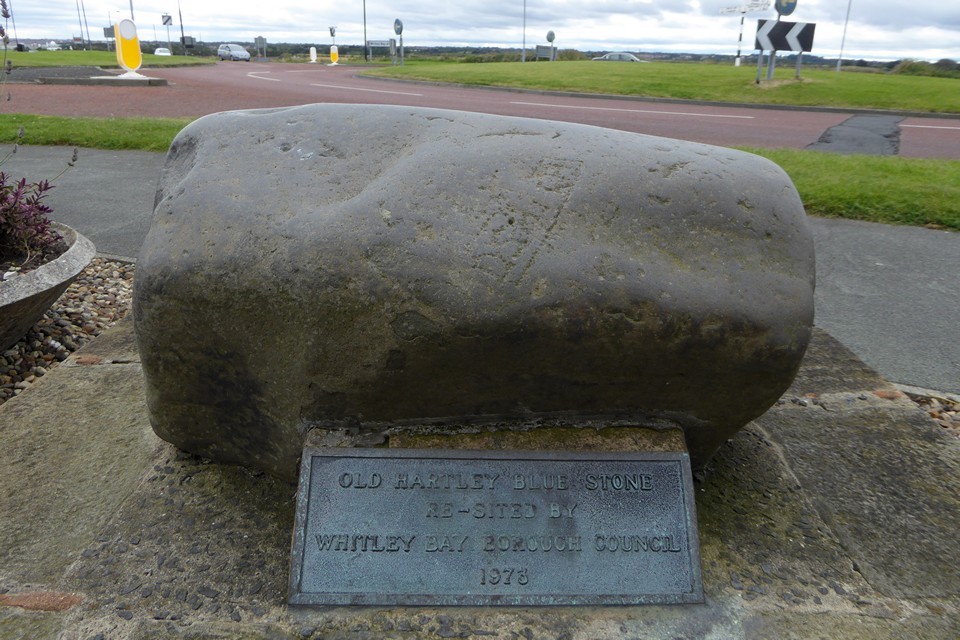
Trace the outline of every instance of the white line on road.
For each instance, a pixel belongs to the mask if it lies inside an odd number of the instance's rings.
[[[552,107],[550,108],[591,110],[651,114],[674,115],[713,118],[756,119],[752,116],[715,114],[682,112],[645,110],[616,108],[567,105],[560,105],[543,103],[523,102],[511,102],[511,104],[529,106]]]
[[[960,126],[945,126],[923,125],[901,125],[901,127],[912,128],[932,129],[949,130],[960,130]]]
[[[399,92],[395,91],[381,90],[335,85],[327,84],[311,83],[311,86],[323,88],[342,89],[352,91],[358,91],[389,94],[411,96],[418,97],[422,97],[422,94],[416,93]]]
[[[250,72],[246,74],[249,77],[262,80],[273,81],[280,82],[281,80],[274,78],[262,77],[256,74],[262,74],[266,73],[267,74],[272,73],[269,71],[265,71],[261,72]]]

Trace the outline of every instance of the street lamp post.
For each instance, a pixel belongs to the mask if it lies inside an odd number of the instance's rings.
[[[78,15],[78,19],[80,31],[81,39],[81,43],[83,43],[83,24],[80,15],[80,9],[79,0],[77,0],[76,5]]]
[[[130,8],[131,20],[135,22],[134,16],[134,12],[132,0],[130,0],[129,5],[130,3]]]
[[[525,62],[525,56],[526,52],[525,43],[526,14],[526,0],[524,0],[523,5],[523,16],[522,39],[522,45],[521,62]]]
[[[852,0],[848,0],[848,5],[846,15],[841,43],[840,51],[837,62],[836,71],[839,72],[841,71],[841,65],[845,43],[846,36],[852,4]]]

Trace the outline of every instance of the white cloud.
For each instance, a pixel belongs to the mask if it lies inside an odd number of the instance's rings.
[[[547,30],[556,31],[558,47],[586,50],[615,50],[735,53],[739,28],[739,15],[720,15],[720,8],[741,5],[749,0],[526,0],[526,45],[544,42]],[[363,2],[280,0],[268,3],[245,0],[180,0],[186,34],[208,41],[250,41],[259,34],[274,42],[330,43],[328,27],[336,24],[338,44],[360,44],[364,35]],[[524,37],[523,3],[516,0],[465,0],[459,3],[417,0],[365,0],[367,37],[374,39],[392,38],[392,21],[399,16],[405,24],[404,39],[408,45],[462,45],[519,47]],[[852,0],[844,57],[857,58],[960,58],[960,4],[952,0]],[[110,21],[130,16],[130,0],[49,0],[44,3],[12,1],[18,36],[25,38],[65,39],[82,34],[76,8],[82,2],[91,36],[96,40]],[[817,23],[813,54],[834,56],[838,54],[848,3],[842,0],[799,0],[795,12],[784,20]],[[167,12],[174,17],[172,36],[179,37],[178,3],[173,0],[132,2],[142,40],[167,39],[160,15]],[[747,14],[742,46],[748,52],[753,44],[756,19],[777,17],[773,9]]]

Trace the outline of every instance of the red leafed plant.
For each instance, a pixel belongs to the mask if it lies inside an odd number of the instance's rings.
[[[10,176],[4,172],[0,172],[0,267],[8,268],[13,265],[21,270],[41,264],[51,257],[60,254],[65,248],[61,235],[54,230],[47,215],[53,210],[41,201],[53,187],[46,180],[29,184],[26,179],[12,180]]]

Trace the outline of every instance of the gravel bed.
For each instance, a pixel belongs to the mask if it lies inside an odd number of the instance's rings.
[[[41,320],[37,322],[17,344],[0,354],[0,404],[20,393],[79,348],[129,313],[131,307],[134,264],[121,262],[96,257],[68,288]]]

